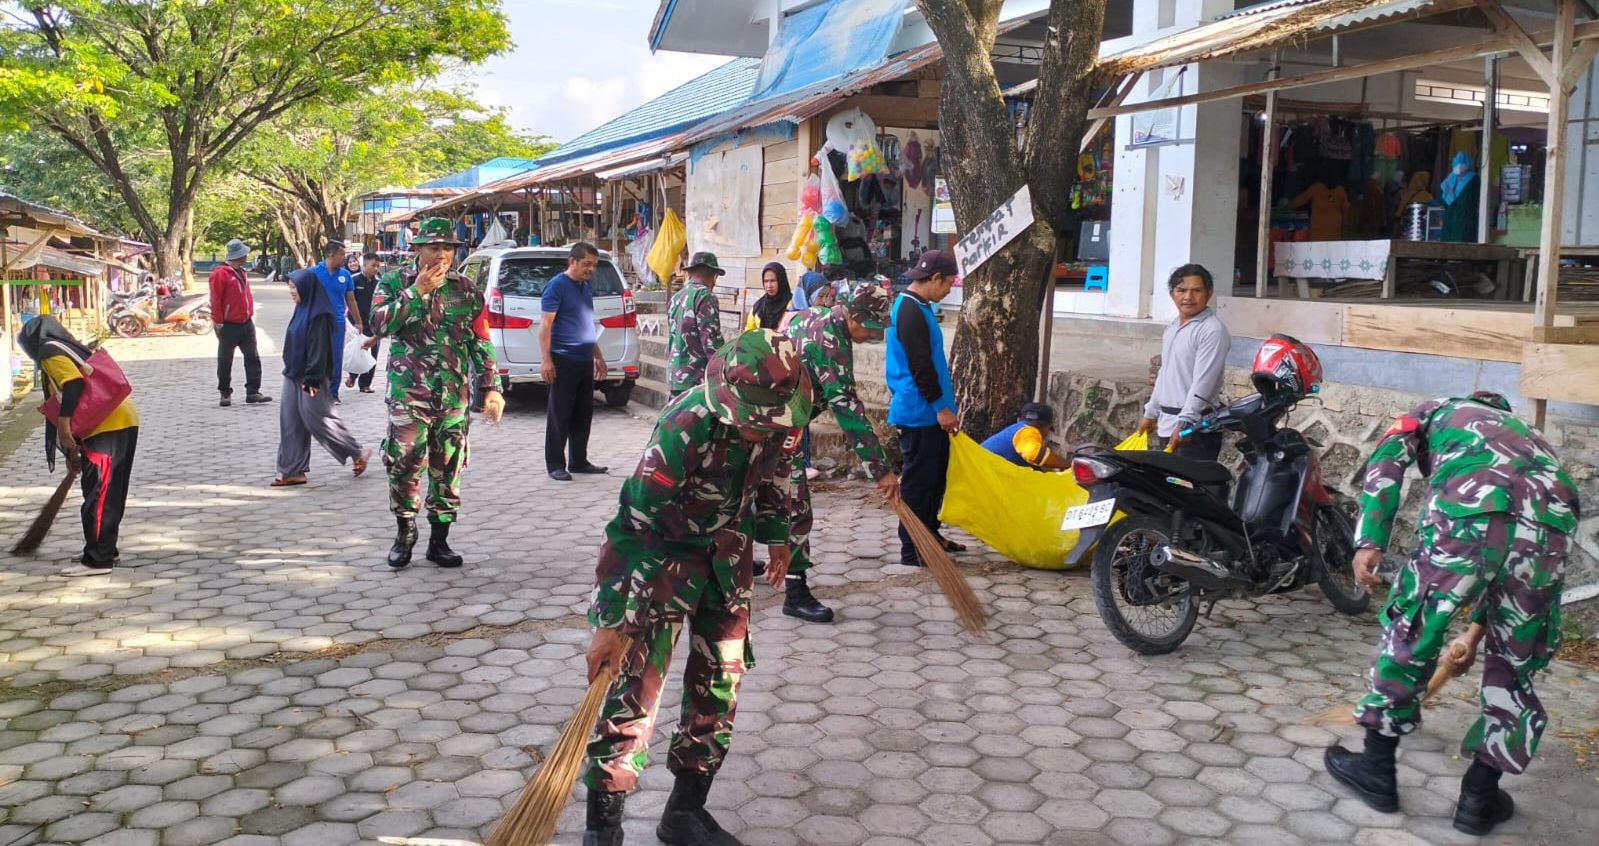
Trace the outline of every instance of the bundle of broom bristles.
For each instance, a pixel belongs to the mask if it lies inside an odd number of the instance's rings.
[[[1440,662],[1429,681],[1419,700],[1422,705],[1426,705],[1448,682],[1469,668],[1470,663],[1463,663],[1470,653],[1468,648],[1457,642],[1450,645],[1448,651],[1450,660]],[[1319,726],[1348,726],[1356,724],[1352,707],[1347,705],[1336,705],[1311,715],[1303,720],[1305,724]]]

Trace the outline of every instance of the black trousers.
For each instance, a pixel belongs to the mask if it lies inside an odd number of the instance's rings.
[[[360,389],[363,391],[371,387],[377,367],[375,363],[372,368],[358,377],[357,382]],[[377,358],[381,348],[381,339],[370,351],[375,359]]]
[[[580,361],[553,356],[556,372],[554,383],[549,386],[545,445],[547,471],[581,467],[588,464],[587,452],[594,410],[594,364],[592,359]]]
[[[899,443],[903,459],[903,471],[900,477],[900,495],[911,511],[919,517],[925,526],[936,534],[940,526],[938,518],[946,488],[950,449],[950,436],[938,425],[912,427],[898,427]],[[910,563],[920,561],[907,530],[901,525],[898,532],[902,547],[900,556],[901,562]]]
[[[1186,459],[1198,461],[1217,461],[1223,442],[1223,435],[1219,431],[1193,434],[1180,446],[1173,450],[1173,454]],[[1169,436],[1166,441],[1170,441]]]
[[[253,320],[242,323],[219,323],[214,326],[218,340],[218,361],[217,368],[219,393],[225,396],[232,395],[231,375],[235,349],[243,354],[247,394],[258,394],[261,386],[262,372],[257,346],[256,329]]]
[[[120,525],[125,508],[138,435],[137,426],[91,436],[82,441],[82,464],[81,487],[84,501],[80,510],[85,540],[82,563],[86,566],[109,567],[119,554],[117,545]]]

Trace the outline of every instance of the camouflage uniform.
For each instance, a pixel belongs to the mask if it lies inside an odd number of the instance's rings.
[[[808,386],[792,344],[778,333],[757,329],[740,337],[711,360],[704,382],[671,401],[661,415],[636,471],[623,485],[618,512],[606,528],[588,620],[599,628],[619,628],[629,642],[588,749],[591,764],[584,780],[592,793],[631,791],[644,765],[648,743],[677,634],[688,623],[691,653],[685,667],[682,721],[671,743],[668,766],[675,773],[716,774],[730,744],[739,681],[753,661],[747,634],[754,575],[752,543],[787,544],[787,470],[809,411]],[[742,439],[739,425],[781,433],[758,443]]]
[[[1415,730],[1422,718],[1417,697],[1435,668],[1453,618],[1462,608],[1472,608],[1472,620],[1486,625],[1481,699],[1482,713],[1463,741],[1462,757],[1475,756],[1503,772],[1521,773],[1530,762],[1548,718],[1532,686],[1532,676],[1546,665],[1558,646],[1562,567],[1578,517],[1578,498],[1573,484],[1539,431],[1509,413],[1509,404],[1496,394],[1428,401],[1402,417],[1377,445],[1366,471],[1356,546],[1380,550],[1388,544],[1406,467],[1417,462],[1430,487],[1419,528],[1417,549],[1400,573],[1381,616],[1386,628],[1369,677],[1370,689],[1354,709],[1359,724],[1384,735],[1399,736]]]
[[[845,318],[851,317],[872,330],[885,328],[890,304],[881,288],[865,284],[847,296],[847,302],[831,309],[810,309],[795,316],[785,331],[795,341],[811,382],[813,403],[819,414],[830,409],[870,479],[877,480],[890,472],[885,454],[875,430],[856,391],[853,364],[853,343]],[[791,503],[790,545],[794,552],[789,574],[800,577],[810,568],[809,535],[815,521],[804,456],[802,452],[795,457],[791,477],[794,493]]]
[[[707,363],[724,343],[717,301],[709,287],[691,278],[671,300],[668,310],[669,345],[668,368],[668,394],[675,396],[697,385],[704,377]],[[688,269],[707,268],[719,275],[723,274],[713,253],[698,252],[693,255]]]
[[[469,370],[475,374],[479,391],[499,390],[493,346],[480,319],[484,306],[483,294],[469,278],[450,271],[443,285],[426,297],[413,288],[418,271],[414,264],[386,274],[379,283],[370,317],[375,335],[391,337],[388,370],[388,432],[382,456],[389,473],[391,510],[399,518],[414,518],[421,507],[421,477],[425,461],[429,482],[427,508],[436,523],[452,523],[460,506],[459,481],[467,451]]]

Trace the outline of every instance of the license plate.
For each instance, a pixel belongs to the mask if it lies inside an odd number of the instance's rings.
[[[1108,499],[1068,508],[1061,526],[1062,531],[1073,530],[1103,525],[1109,522],[1115,511],[1115,500]]]

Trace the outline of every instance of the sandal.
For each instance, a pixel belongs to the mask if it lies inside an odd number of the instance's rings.
[[[967,547],[963,544],[950,540],[944,538],[940,538],[940,545],[944,551],[953,553],[966,551]]]
[[[307,477],[303,475],[296,476],[276,477],[269,485],[275,487],[295,486],[307,484]]]
[[[358,477],[366,471],[372,450],[367,447],[360,456],[352,460],[352,467],[353,475]]]

